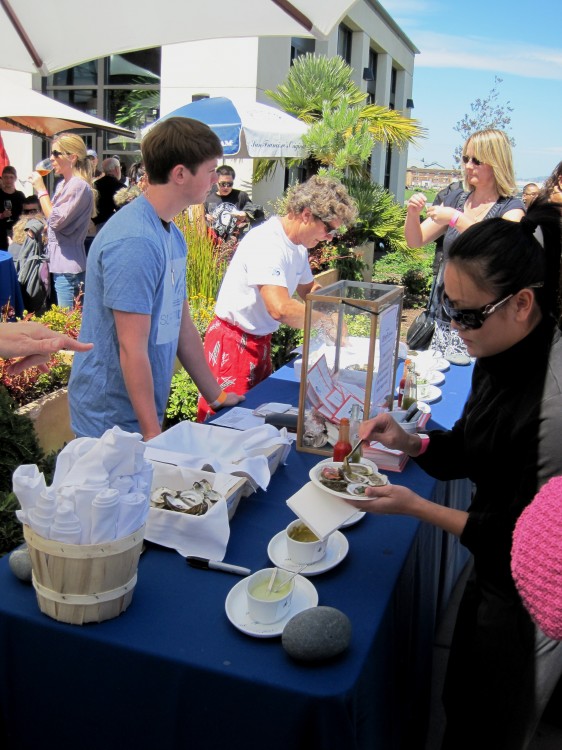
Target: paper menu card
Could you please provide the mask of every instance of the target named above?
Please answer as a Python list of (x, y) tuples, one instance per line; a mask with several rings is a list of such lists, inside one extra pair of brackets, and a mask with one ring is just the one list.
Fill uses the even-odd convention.
[(321, 539), (325, 538), (336, 530), (344, 523), (357, 513), (357, 508), (348, 503), (343, 499), (324, 491), (310, 481), (286, 501), (291, 510)]

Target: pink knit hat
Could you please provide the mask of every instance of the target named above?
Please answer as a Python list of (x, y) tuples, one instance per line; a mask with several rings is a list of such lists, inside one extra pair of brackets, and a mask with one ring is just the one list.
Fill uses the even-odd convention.
[(562, 641), (562, 477), (553, 477), (541, 488), (533, 500), (525, 509), (519, 518), (514, 529), (511, 564), (512, 574), (522, 600), (534, 621), (547, 636)]

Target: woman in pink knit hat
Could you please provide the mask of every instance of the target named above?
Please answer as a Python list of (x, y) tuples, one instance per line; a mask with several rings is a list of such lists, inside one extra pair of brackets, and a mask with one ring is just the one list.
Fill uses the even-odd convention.
[(455, 626), (443, 697), (447, 723), (442, 747), (451, 750), (522, 750), (527, 747), (548, 700), (562, 672), (562, 645), (537, 628), (519, 596), (510, 569), (512, 535), (517, 520), (543, 484), (562, 473), (562, 337), (560, 326), (561, 213), (558, 206), (535, 201), (520, 223), (494, 218), (478, 223), (461, 234), (451, 248), (444, 274), (443, 307), (471, 356), (476, 357), (471, 391), (461, 417), (450, 431), (434, 430), (423, 436), (407, 433), (386, 413), (361, 425), (359, 436), (406, 452), (434, 477), (445, 480), (469, 477), (477, 488), (468, 511), (445, 507), (423, 498), (406, 487), (394, 484), (366, 490), (372, 501), (350, 502), (365, 511), (413, 516), (456, 535), (474, 556), (474, 571), (464, 591)]
[(532, 502), (525, 509), (517, 521), (513, 536), (512, 556), (511, 565), (513, 577), (520, 595), (532, 618), (546, 635), (557, 640), (562, 640), (562, 475), (549, 480), (539, 491)]

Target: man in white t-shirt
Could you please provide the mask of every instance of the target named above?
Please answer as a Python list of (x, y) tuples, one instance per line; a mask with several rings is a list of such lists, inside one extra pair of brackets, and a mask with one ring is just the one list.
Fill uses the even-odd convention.
[[(339, 227), (351, 225), (356, 219), (355, 204), (341, 183), (333, 178), (314, 176), (309, 181), (291, 188), (285, 203), (286, 215), (273, 217), (247, 234), (238, 247), (229, 266), (220, 289), (215, 309), (215, 317), (208, 327), (204, 341), (205, 357), (222, 390), (244, 393), (271, 374), (270, 336), (283, 324), (298, 328), (304, 327), (305, 304), (293, 297), (295, 291), (303, 301), (306, 295), (321, 286), (314, 282), (308, 259), (308, 250), (333, 237)], [(212, 411), (202, 397), (199, 401), (198, 420), (203, 421)]]

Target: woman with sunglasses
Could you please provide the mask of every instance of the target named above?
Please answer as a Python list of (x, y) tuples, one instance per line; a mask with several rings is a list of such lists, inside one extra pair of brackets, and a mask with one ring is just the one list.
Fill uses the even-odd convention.
[[(456, 238), (470, 227), (486, 218), (500, 217), (514, 221), (520, 221), (526, 211), (522, 201), (515, 196), (517, 188), (509, 139), (502, 130), (488, 129), (473, 133), (467, 140), (463, 148), (462, 161), (464, 172), (463, 191), (451, 192), (440, 205), (430, 206), (427, 210), (427, 218), (420, 224), (420, 215), (426, 204), (426, 197), (421, 193), (413, 194), (408, 202), (405, 226), (405, 237), (410, 248), (421, 247), (443, 236), (443, 261), (447, 258), (450, 246)], [(455, 335), (449, 335), (447, 318), (437, 309), (436, 319), (444, 321), (437, 328), (432, 347), (455, 362), (467, 364), (466, 350)], [(438, 300), (442, 291), (442, 270), (436, 281), (438, 288)]]
[(536, 200), (520, 223), (491, 219), (469, 228), (451, 246), (444, 273), (444, 308), (471, 356), (476, 357), (471, 391), (461, 417), (450, 431), (434, 430), (423, 436), (406, 433), (387, 412), (361, 425), (359, 436), (408, 453), (428, 474), (443, 480), (469, 477), (476, 491), (468, 511), (441, 506), (398, 484), (366, 489), (371, 501), (351, 503), (373, 513), (409, 515), (456, 535), (474, 556), (474, 573), (467, 584), (457, 617), (444, 693), (447, 724), (443, 749), (516, 750), (525, 748), (562, 670), (562, 643), (552, 641), (537, 630), (517, 594), (510, 568), (511, 539), (516, 520), (548, 478), (562, 474), (562, 342), (560, 323), (561, 210)]
[(62, 177), (51, 201), (42, 177), (38, 172), (34, 172), (30, 178), (39, 199), (42, 211), (47, 218), (48, 254), (50, 271), (53, 275), (58, 304), (65, 308), (73, 308), (84, 286), (86, 262), (85, 241), (91, 219), (94, 214), (95, 197), (92, 187), (92, 162), (88, 159), (86, 145), (80, 136), (68, 133), (59, 135), (53, 143), (51, 157), (54, 174)]

